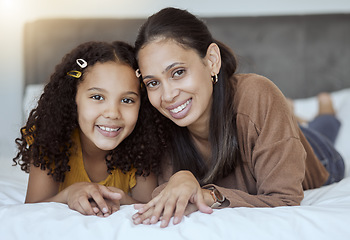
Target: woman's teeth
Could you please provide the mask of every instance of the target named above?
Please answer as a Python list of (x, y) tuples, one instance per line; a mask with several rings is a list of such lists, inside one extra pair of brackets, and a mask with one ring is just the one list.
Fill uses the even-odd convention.
[(121, 128), (112, 128), (101, 126), (99, 126), (100, 129), (104, 131), (113, 132), (117, 131)]
[(183, 110), (191, 101), (191, 99), (190, 99), (183, 104), (179, 106), (178, 107), (171, 110), (169, 110), (173, 113), (177, 113)]

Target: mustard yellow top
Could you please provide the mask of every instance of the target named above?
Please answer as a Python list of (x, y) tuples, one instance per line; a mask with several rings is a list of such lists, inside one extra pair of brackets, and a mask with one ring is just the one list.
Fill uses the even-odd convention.
[[(64, 182), (60, 183), (59, 190), (60, 191), (77, 182), (91, 182), (91, 181), (85, 169), (83, 161), (81, 145), (79, 132), (77, 129), (73, 134), (73, 140), (75, 145), (71, 151), (71, 156), (69, 160), (70, 170), (69, 172), (66, 172)], [(110, 186), (118, 188), (122, 190), (127, 194), (136, 184), (136, 179), (135, 175), (136, 169), (134, 168), (124, 174), (120, 169), (116, 169), (111, 172), (105, 180), (98, 183), (105, 186)]]
[[(60, 191), (77, 182), (91, 182), (91, 181), (85, 169), (82, 154), (80, 136), (77, 128), (73, 133), (72, 139), (75, 144), (71, 150), (71, 156), (69, 160), (70, 171), (65, 173), (65, 178), (64, 182), (60, 183), (59, 190)], [(110, 186), (118, 188), (122, 190), (127, 194), (136, 184), (136, 179), (135, 175), (136, 169), (134, 168), (124, 174), (120, 169), (116, 169), (111, 172), (105, 180), (98, 183), (105, 186)], [(28, 145), (33, 144), (34, 139), (31, 134), (26, 137), (26, 141)], [(35, 130), (35, 126), (28, 131), (31, 133)], [(25, 133), (25, 129), (23, 132)]]

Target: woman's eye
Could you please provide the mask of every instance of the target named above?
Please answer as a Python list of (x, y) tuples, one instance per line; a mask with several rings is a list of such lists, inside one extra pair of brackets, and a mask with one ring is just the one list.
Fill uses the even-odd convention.
[(156, 81), (150, 81), (146, 83), (146, 87), (152, 88), (158, 85), (160, 83)]
[(173, 75), (173, 77), (179, 77), (184, 74), (185, 70), (181, 69), (176, 71), (175, 71)]
[(123, 100), (122, 98), (122, 102), (128, 104), (132, 103), (135, 101), (133, 100), (128, 98), (124, 98)]
[(92, 99), (100, 101), (105, 99), (101, 96), (99, 95), (95, 95), (91, 97)]

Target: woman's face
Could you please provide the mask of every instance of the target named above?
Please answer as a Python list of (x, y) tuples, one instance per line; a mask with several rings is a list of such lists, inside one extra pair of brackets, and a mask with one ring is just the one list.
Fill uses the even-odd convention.
[(186, 126), (208, 124), (209, 120), (212, 98), (213, 86), (211, 78), (213, 70), (209, 59), (200, 57), (197, 52), (191, 49), (186, 49), (173, 40), (156, 40), (145, 45), (139, 52), (138, 57), (140, 70), (142, 75), (143, 81), (146, 86), (149, 99), (152, 105), (160, 112), (179, 126)]
[(78, 117), (82, 147), (91, 151), (96, 150), (102, 150), (106, 151), (111, 150), (118, 146), (133, 130), (137, 121), (140, 104), (140, 88), (139, 80), (135, 77), (135, 72), (131, 67), (113, 62), (107, 62), (105, 63), (96, 63), (86, 74), (83, 81), (78, 86), (76, 98)]

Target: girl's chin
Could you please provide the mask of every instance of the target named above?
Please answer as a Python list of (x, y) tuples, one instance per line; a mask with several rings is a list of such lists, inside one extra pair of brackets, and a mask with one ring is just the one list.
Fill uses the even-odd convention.
[(118, 146), (118, 143), (109, 144), (103, 143), (99, 143), (101, 144), (96, 144), (96, 145), (100, 150), (105, 151), (110, 151), (114, 149)]

